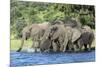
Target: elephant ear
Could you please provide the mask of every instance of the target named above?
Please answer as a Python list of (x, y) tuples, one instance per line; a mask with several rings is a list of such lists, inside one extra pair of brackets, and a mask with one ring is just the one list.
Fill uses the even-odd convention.
[(57, 28), (59, 27), (55, 27), (54, 31), (53, 29), (53, 34), (52, 39), (54, 39), (58, 38), (61, 33), (62, 33), (60, 29)]
[(72, 43), (76, 41), (76, 40), (80, 38), (81, 34), (81, 31), (76, 28), (75, 28), (71, 31), (73, 31), (72, 39)]

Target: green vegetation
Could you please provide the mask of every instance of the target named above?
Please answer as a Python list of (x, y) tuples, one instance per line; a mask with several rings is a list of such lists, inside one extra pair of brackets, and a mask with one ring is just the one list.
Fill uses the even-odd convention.
[(25, 1), (11, 0), (11, 9), (10, 7), (11, 15), (10, 17), (11, 21), (11, 35), (14, 35), (14, 38), (19, 38), (20, 34), (21, 34), (21, 30), (27, 25), (34, 23), (41, 23), (45, 21), (49, 21), (50, 23), (55, 20), (58, 19), (67, 21), (65, 20), (67, 20), (71, 18), (76, 18), (84, 25), (88, 25), (86, 24), (92, 25), (93, 29), (95, 26), (96, 25), (92, 23), (95, 23), (95, 8), (94, 6), (86, 5), (82, 5), (68, 4), (52, 3), (35, 2), (29, 2), (31, 1), (27, 2)]
[[(21, 43), (21, 39), (13, 39), (15, 40), (11, 40), (11, 44), (10, 48), (12, 49), (9, 50), (14, 50), (14, 51), (18, 50), (19, 46), (20, 48)], [(32, 43), (32, 41), (30, 40), (29, 40), (25, 41), (24, 45), (25, 43), (24, 47), (31, 47)]]
[[(10, 4), (11, 4), (10, 13), (11, 14), (10, 17), (11, 23), (10, 21), (11, 26), (10, 24), (11, 36), (11, 50), (17, 50), (19, 47), (21, 43), (21, 39), (19, 37), (21, 36), (21, 32), (24, 27), (33, 23), (42, 23), (46, 21), (49, 21), (51, 23), (53, 23), (51, 22), (58, 19), (59, 20), (63, 20), (65, 21), (71, 18), (79, 19), (77, 20), (79, 21), (84, 25), (89, 25), (93, 28), (95, 29), (95, 8), (94, 6), (86, 5), (81, 5), (69, 4), (51, 3), (35, 2), (29, 2), (14, 0), (9, 0), (11, 1)], [(26, 48), (27, 45), (28, 46), (30, 47), (32, 45), (32, 41), (30, 40), (24, 42)], [(96, 44), (93, 44), (93, 48), (94, 46)]]

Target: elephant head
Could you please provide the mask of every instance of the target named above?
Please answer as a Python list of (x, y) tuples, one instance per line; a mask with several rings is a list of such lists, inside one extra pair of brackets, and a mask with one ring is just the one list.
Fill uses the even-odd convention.
[(40, 39), (40, 50), (43, 51), (49, 50), (51, 45), (51, 41), (49, 36), (50, 32), (50, 28), (49, 27), (45, 29), (47, 30), (45, 30), (43, 35)]
[(50, 28), (50, 34), (49, 35), (51, 38), (53, 49), (54, 52), (57, 52), (59, 49), (61, 52), (60, 48), (62, 43), (63, 43), (65, 36), (65, 28), (63, 24), (54, 24), (56, 25), (52, 25)]
[(30, 37), (31, 33), (31, 29), (30, 26), (25, 26), (27, 27), (23, 28), (22, 33), (22, 40), (20, 48), (16, 51), (19, 52), (20, 52), (23, 46), (24, 42), (24, 40), (26, 40)]

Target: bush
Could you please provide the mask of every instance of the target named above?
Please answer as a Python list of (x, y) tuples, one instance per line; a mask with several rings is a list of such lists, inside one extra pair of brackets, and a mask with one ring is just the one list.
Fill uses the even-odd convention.
[(16, 38), (22, 37), (21, 36), (22, 33), (21, 32), (23, 28), (27, 25), (24, 20), (25, 19), (18, 19), (16, 22), (15, 26), (16, 32)]

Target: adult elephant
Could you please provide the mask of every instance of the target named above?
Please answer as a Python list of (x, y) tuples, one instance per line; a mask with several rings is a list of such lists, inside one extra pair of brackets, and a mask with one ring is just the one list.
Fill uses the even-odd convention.
[(78, 44), (80, 50), (82, 50), (83, 45), (85, 48), (85, 50), (89, 50), (90, 51), (91, 50), (91, 46), (94, 38), (94, 34), (92, 30), (89, 26), (83, 26), (82, 30), (82, 34), (80, 38), (77, 40), (77, 44)]
[[(54, 25), (50, 25), (52, 26), (48, 27), (44, 34), (42, 38), (41, 37), (40, 49), (43, 53), (43, 51), (47, 51), (54, 50), (52, 51), (57, 52), (58, 51), (58, 47), (57, 49), (58, 45), (54, 42), (57, 40), (51, 39), (53, 35), (53, 33), (57, 30), (54, 28), (56, 25), (56, 24)], [(59, 24), (57, 24), (57, 25), (58, 25)]]
[[(81, 36), (81, 31), (78, 29), (77, 28), (73, 28), (71, 26), (66, 26), (63, 24), (58, 25), (58, 24), (54, 25), (51, 28), (50, 36), (52, 41), (54, 41), (60, 47), (58, 48), (60, 51), (65, 52), (66, 51), (66, 47), (69, 46), (70, 51), (73, 48), (74, 45), (72, 44)], [(70, 43), (70, 44), (69, 44)], [(68, 44), (69, 44), (69, 45)], [(60, 48), (60, 49), (59, 49)]]
[(49, 27), (50, 24), (47, 22), (43, 22), (45, 23), (38, 24), (34, 24), (27, 26), (24, 28), (23, 27), (22, 34), (22, 40), (20, 48), (16, 51), (19, 52), (22, 50), (24, 44), (24, 40), (27, 40), (30, 36), (32, 39), (33, 43), (32, 48), (36, 49), (35, 50), (36, 52), (38, 47), (39, 49), (39, 45), (40, 39), (43, 35), (45, 30)]

